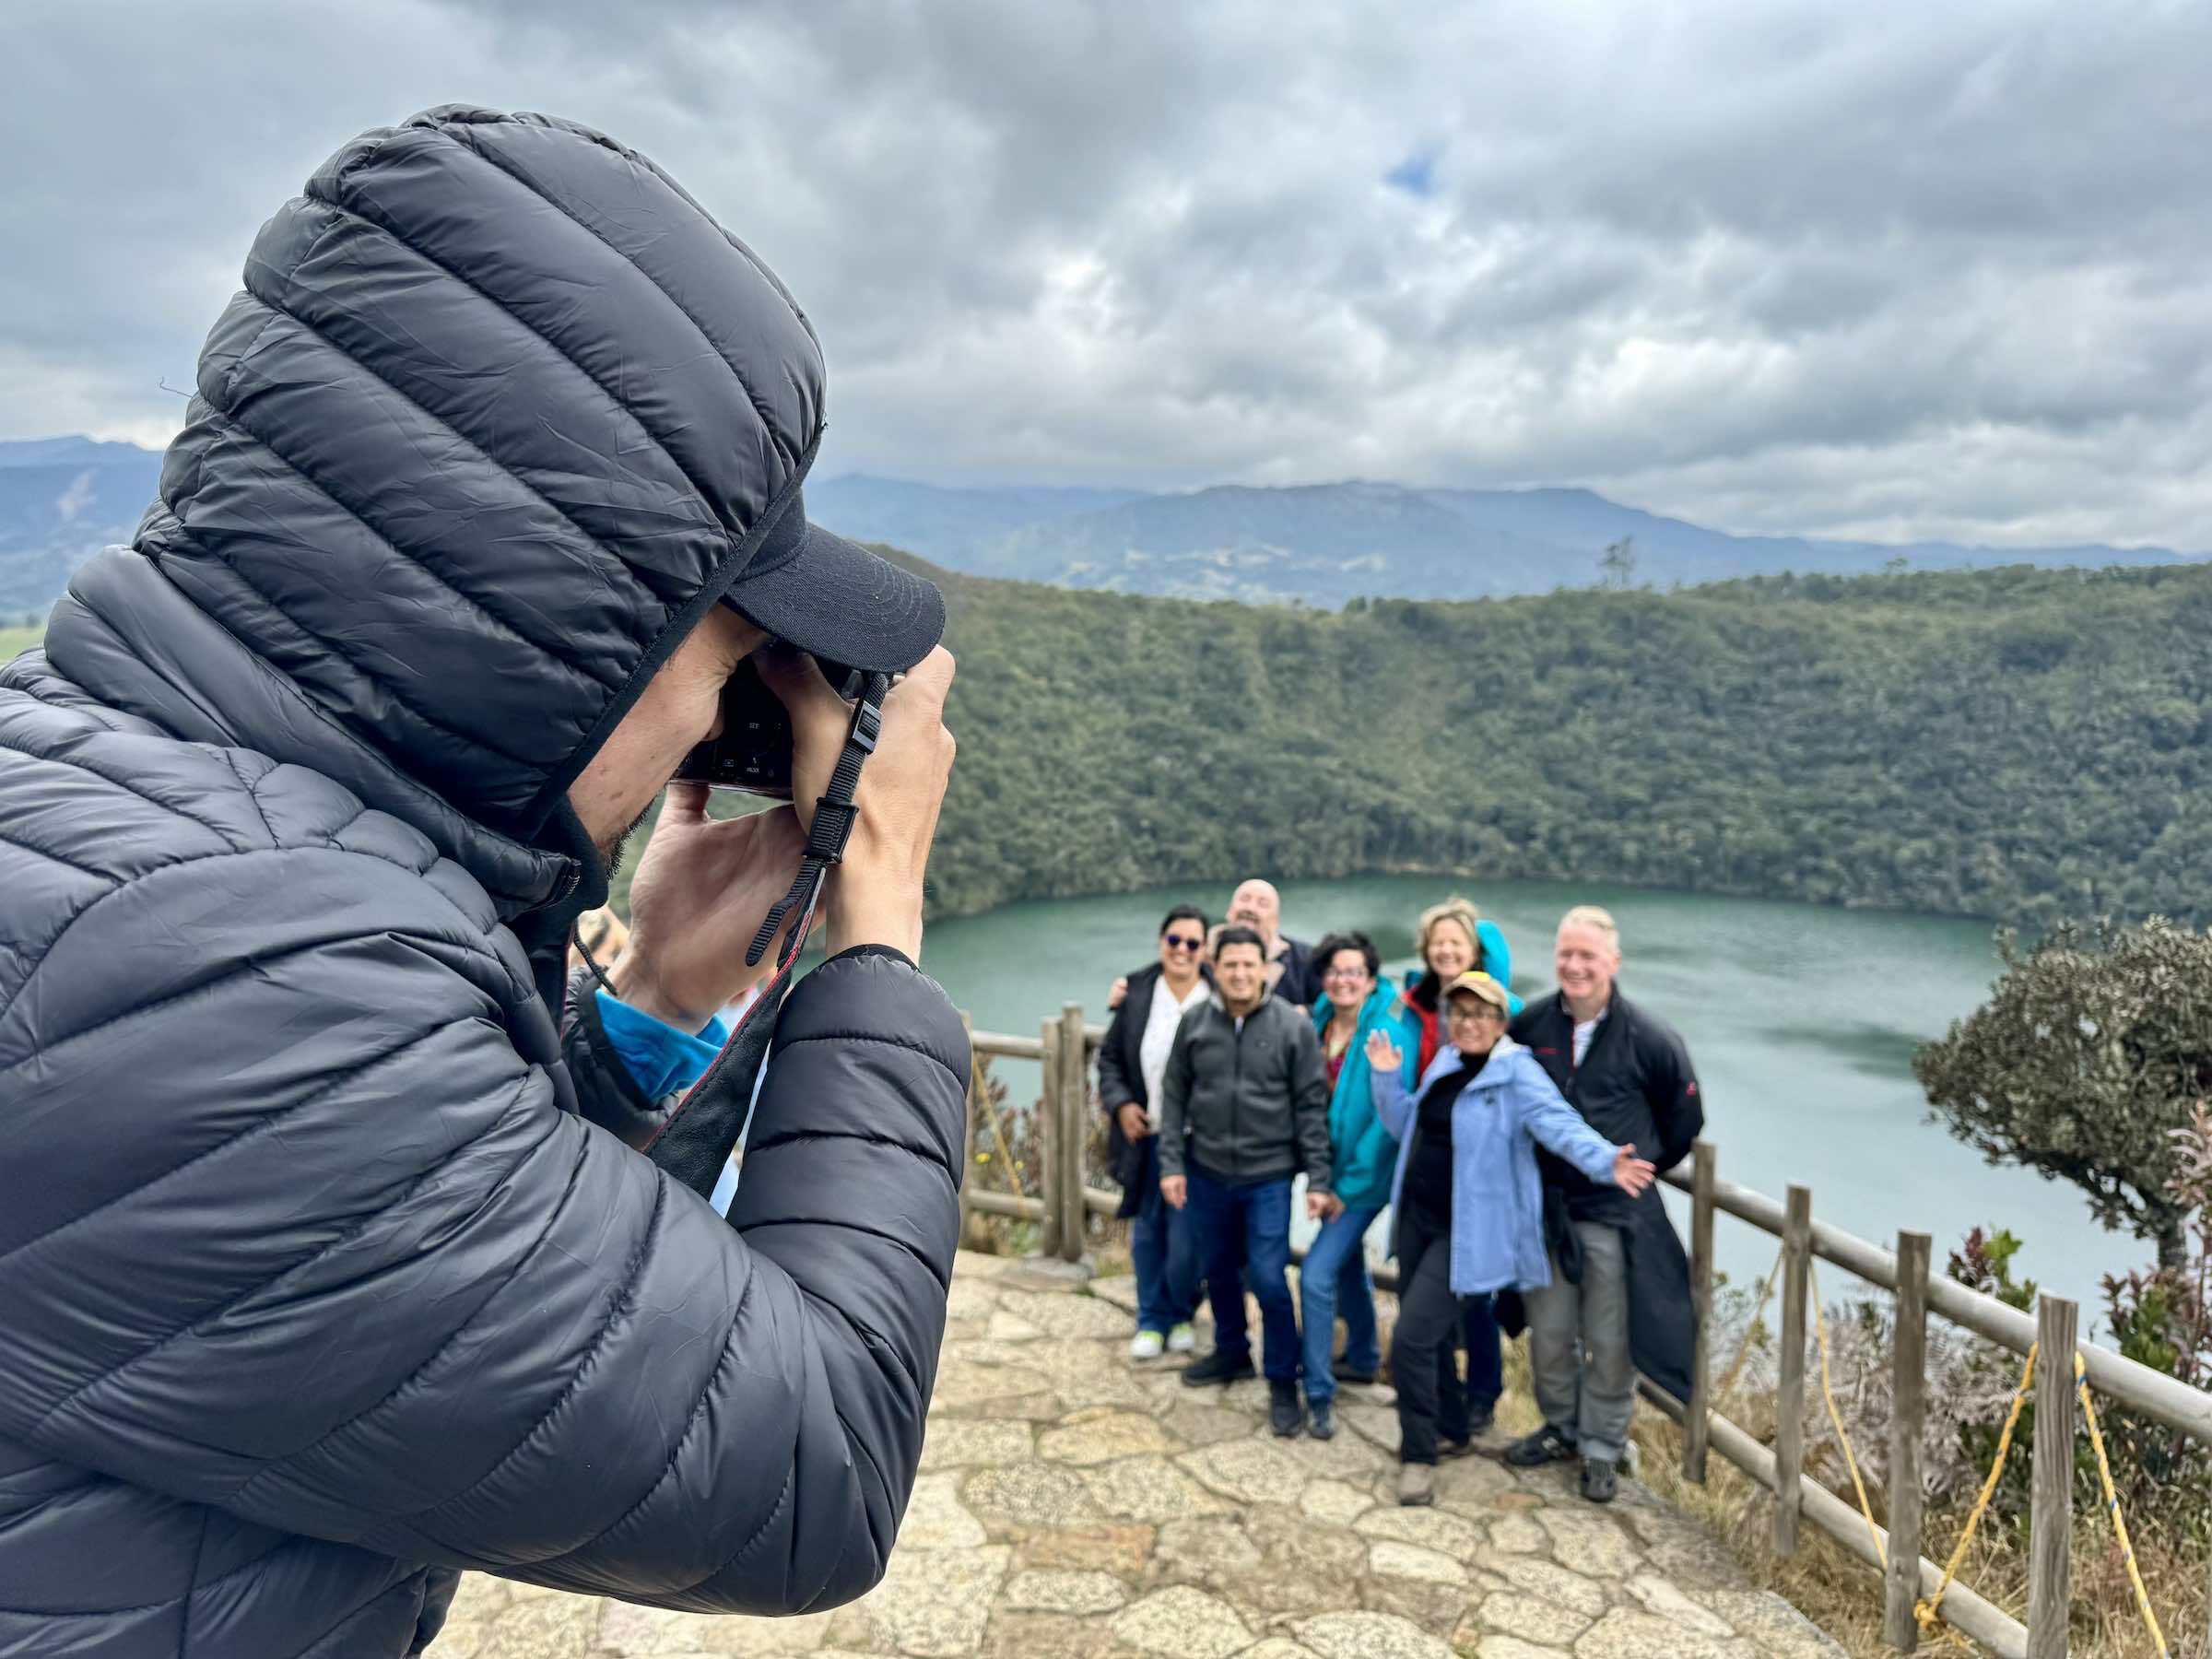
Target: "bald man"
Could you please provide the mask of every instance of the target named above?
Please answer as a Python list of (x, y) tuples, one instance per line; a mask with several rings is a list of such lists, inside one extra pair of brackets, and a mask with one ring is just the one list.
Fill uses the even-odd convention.
[(1266, 942), (1265, 975), (1272, 994), (1303, 1008), (1312, 1006), (1319, 988), (1312, 969), (1310, 947), (1281, 932), (1281, 904), (1278, 890), (1266, 879), (1248, 878), (1236, 888), (1228, 910), (1225, 924), (1253, 927)]

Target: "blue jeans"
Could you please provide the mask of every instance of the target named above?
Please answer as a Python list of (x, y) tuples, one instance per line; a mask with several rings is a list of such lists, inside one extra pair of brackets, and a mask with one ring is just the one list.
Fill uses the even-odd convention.
[(1492, 1294), (1462, 1297), (1465, 1339), (1468, 1355), (1465, 1385), (1471, 1405), (1478, 1411), (1494, 1406), (1502, 1391), (1501, 1339)]
[(1160, 1195), (1158, 1180), (1158, 1135), (1144, 1139), (1143, 1195), (1138, 1212), (1131, 1220), (1131, 1249), (1138, 1295), (1137, 1329), (1164, 1335), (1176, 1326), (1192, 1322), (1196, 1308), (1198, 1266), (1188, 1212), (1172, 1209)]
[(1288, 1177), (1234, 1185), (1216, 1180), (1194, 1164), (1186, 1168), (1189, 1214), (1195, 1247), (1205, 1266), (1215, 1320), (1217, 1351), (1233, 1359), (1249, 1357), (1250, 1342), (1242, 1304), (1245, 1281), (1260, 1305), (1264, 1334), (1264, 1372), (1270, 1381), (1295, 1381), (1300, 1364), (1297, 1316), (1287, 1279), (1291, 1182)]
[(1347, 1324), (1346, 1362), (1349, 1368), (1372, 1373), (1380, 1367), (1379, 1339), (1370, 1277), (1362, 1246), (1363, 1236), (1380, 1211), (1373, 1208), (1348, 1209), (1323, 1224), (1308, 1249), (1300, 1277), (1304, 1383), (1308, 1399), (1317, 1402), (1330, 1401), (1337, 1391), (1331, 1363), (1335, 1324), (1340, 1312)]

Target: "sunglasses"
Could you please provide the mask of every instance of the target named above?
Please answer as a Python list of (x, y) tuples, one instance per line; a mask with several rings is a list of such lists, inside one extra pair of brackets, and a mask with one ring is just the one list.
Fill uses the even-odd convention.
[(1170, 948), (1177, 948), (1195, 951), (1201, 949), (1204, 944), (1204, 935), (1166, 935), (1162, 936), (1162, 943)]

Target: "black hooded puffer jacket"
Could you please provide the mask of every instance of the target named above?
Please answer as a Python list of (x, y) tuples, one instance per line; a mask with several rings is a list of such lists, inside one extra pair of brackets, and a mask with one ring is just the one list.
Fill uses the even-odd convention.
[(568, 123), (450, 108), (349, 143), (264, 230), (199, 368), (198, 393), (137, 539), (85, 565), (36, 651), (0, 673), (0, 1654), (244, 1659), (407, 1653), (434, 1634), (461, 1567), (677, 1608), (777, 1613), (828, 1607), (879, 1578), (915, 1475), (954, 1249), (965, 1038), (942, 992), (895, 951), (852, 952), (812, 972), (785, 1005), (730, 1221), (636, 1150), (654, 1129), (629, 1081), (558, 1019), (560, 935), (606, 884), (563, 793), (647, 677), (731, 579), (771, 502), (796, 488), (821, 428), (822, 361), (809, 328), (772, 276), (645, 159)]

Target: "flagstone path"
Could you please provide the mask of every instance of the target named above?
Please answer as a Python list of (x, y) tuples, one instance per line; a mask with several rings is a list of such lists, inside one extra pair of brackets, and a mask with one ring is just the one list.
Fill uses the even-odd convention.
[(960, 1254), (922, 1473), (885, 1583), (850, 1608), (793, 1619), (759, 1620), (666, 1613), (468, 1576), (431, 1659), (690, 1659), (711, 1655), (908, 1655), (923, 1659), (1824, 1659), (1843, 1651), (1784, 1602), (1752, 1587), (1714, 1538), (1630, 1480), (1609, 1510), (1581, 1502), (1566, 1466), (1523, 1474), (1479, 1456), (1444, 1465), (1433, 1510), (1403, 1510), (1394, 1502), (1395, 1424), (1387, 1389), (1347, 1391), (1335, 1441), (1277, 1441), (1266, 1431), (1264, 1387), (1186, 1390), (1171, 1367), (1132, 1368), (1125, 1359), (1134, 1288), (1125, 1277), (1080, 1284), (1017, 1259)]

